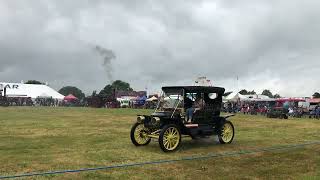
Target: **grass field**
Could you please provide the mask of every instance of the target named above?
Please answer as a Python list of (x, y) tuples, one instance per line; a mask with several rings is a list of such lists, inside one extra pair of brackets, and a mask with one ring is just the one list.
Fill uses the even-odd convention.
[[(320, 121), (307, 119), (291, 119), (287, 120), (267, 119), (262, 116), (238, 115), (231, 118), (236, 130), (236, 135), (233, 143), (229, 145), (221, 145), (217, 143), (216, 137), (196, 140), (189, 138), (184, 138), (181, 147), (177, 152), (166, 154), (161, 151), (157, 142), (155, 141), (144, 147), (135, 147), (131, 142), (129, 136), (130, 129), (135, 119), (136, 114), (148, 113), (148, 110), (115, 109), (67, 108), (10, 108), (0, 108), (0, 176), (11, 175), (33, 172), (85, 168), (156, 160), (173, 159), (206, 154), (245, 150), (289, 144), (294, 144), (320, 140)], [(198, 160), (156, 165), (149, 165), (110, 170), (59, 175), (54, 175), (28, 178), (32, 179), (320, 179), (320, 145), (312, 145), (304, 148), (282, 151), (261, 153), (231, 157), (212, 158), (207, 160)]]

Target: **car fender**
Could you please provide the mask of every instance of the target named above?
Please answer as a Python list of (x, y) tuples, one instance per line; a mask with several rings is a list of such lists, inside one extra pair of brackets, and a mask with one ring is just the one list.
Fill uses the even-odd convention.
[(229, 114), (227, 115), (221, 116), (227, 120), (229, 118), (235, 116), (235, 114)]

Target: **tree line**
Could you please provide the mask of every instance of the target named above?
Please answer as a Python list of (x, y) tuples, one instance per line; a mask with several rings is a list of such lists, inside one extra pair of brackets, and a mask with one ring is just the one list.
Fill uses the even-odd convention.
[[(263, 90), (261, 94), (269, 97), (270, 98), (279, 98), (282, 97), (278, 94), (274, 94), (273, 96), (273, 94), (270, 90), (266, 89), (264, 90)], [(239, 93), (243, 95), (252, 95), (257, 94), (254, 90), (250, 91), (248, 91), (245, 89), (244, 89), (239, 92)]]
[[(264, 90), (263, 90), (261, 94), (269, 97), (270, 98), (280, 98), (282, 97), (278, 94), (273, 94), (270, 90), (266, 89)], [(257, 93), (254, 90), (250, 91), (249, 91), (245, 89), (244, 89), (239, 92), (239, 93), (243, 95), (253, 95)], [(320, 94), (319, 92), (315, 92), (312, 96), (314, 98), (320, 98)]]
[[(98, 96), (102, 98), (106, 98), (112, 95), (114, 90), (131, 91), (133, 91), (133, 89), (131, 88), (129, 83), (120, 80), (116, 80), (110, 84), (107, 84), (97, 95), (96, 91), (94, 91), (92, 92), (92, 96)], [(82, 90), (80, 88), (73, 86), (63, 86), (58, 92), (63, 95), (66, 96), (70, 94), (71, 94), (78, 98), (79, 99), (83, 99), (86, 97)], [(42, 82), (37, 80), (29, 80), (24, 84), (38, 84), (43, 85), (46, 84)]]
[[(110, 84), (107, 84), (97, 95), (97, 91), (92, 91), (92, 96), (98, 96), (104, 98), (108, 97), (112, 95), (114, 89), (118, 90), (129, 91), (133, 91), (133, 89), (131, 88), (129, 83), (120, 80), (116, 80)], [(85, 98), (85, 94), (77, 87), (73, 86), (66, 86), (61, 88), (58, 92), (63, 95), (66, 96), (70, 94), (72, 94), (78, 98), (81, 99)], [(282, 97), (278, 94), (273, 94), (270, 90), (266, 89), (264, 90), (263, 90), (261, 94), (264, 95), (268, 96), (270, 98), (278, 98)], [(257, 94), (254, 90), (250, 91), (245, 89), (242, 89), (239, 93), (243, 95), (252, 95)], [(45, 84), (45, 83), (35, 80), (29, 80), (24, 84)], [(314, 98), (320, 98), (320, 94), (319, 92), (315, 92), (312, 96)], [(232, 92), (228, 92), (224, 95), (228, 95)]]

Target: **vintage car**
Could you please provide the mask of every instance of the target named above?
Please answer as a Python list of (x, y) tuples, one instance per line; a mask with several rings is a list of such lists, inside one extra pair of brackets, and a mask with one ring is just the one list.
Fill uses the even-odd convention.
[[(138, 115), (136, 121), (132, 127), (130, 134), (131, 140), (134, 145), (139, 146), (148, 145), (151, 141), (152, 138), (157, 139), (161, 148), (165, 152), (171, 152), (177, 150), (181, 143), (181, 138), (188, 136), (192, 138), (201, 138), (214, 135), (218, 135), (219, 141), (221, 144), (232, 143), (235, 133), (233, 124), (226, 119), (234, 115), (220, 116), (220, 114), (222, 99), (225, 89), (220, 87), (198, 86), (173, 86), (171, 87), (163, 87), (162, 90), (163, 91), (158, 103), (157, 107), (152, 115)], [(193, 106), (196, 97), (202, 97), (203, 107), (194, 111), (191, 123), (186, 122), (186, 111)]]

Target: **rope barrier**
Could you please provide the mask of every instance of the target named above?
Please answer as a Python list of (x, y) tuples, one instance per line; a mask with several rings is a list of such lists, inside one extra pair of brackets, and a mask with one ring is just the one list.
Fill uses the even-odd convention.
[(311, 145), (319, 145), (320, 141), (312, 141), (314, 142), (309, 142), (300, 144), (296, 144), (279, 146), (270, 147), (266, 148), (262, 148), (251, 150), (246, 150), (236, 151), (221, 153), (212, 153), (202, 156), (198, 156), (184, 157), (179, 159), (165, 160), (159, 160), (155, 161), (145, 162), (126, 164), (115, 165), (98, 167), (94, 168), (85, 168), (73, 170), (61, 170), (57, 171), (41, 172), (28, 173), (24, 174), (7, 176), (0, 176), (0, 179), (8, 179), (19, 178), (36, 176), (53, 175), (71, 173), (77, 173), (81, 172), (90, 171), (107, 170), (121, 168), (140, 166), (149, 165), (154, 165), (158, 164), (171, 163), (183, 161), (200, 160), (211, 159), (209, 158), (226, 157), (237, 156), (241, 155), (254, 154), (264, 152), (272, 152), (282, 150), (286, 150), (300, 148)]

